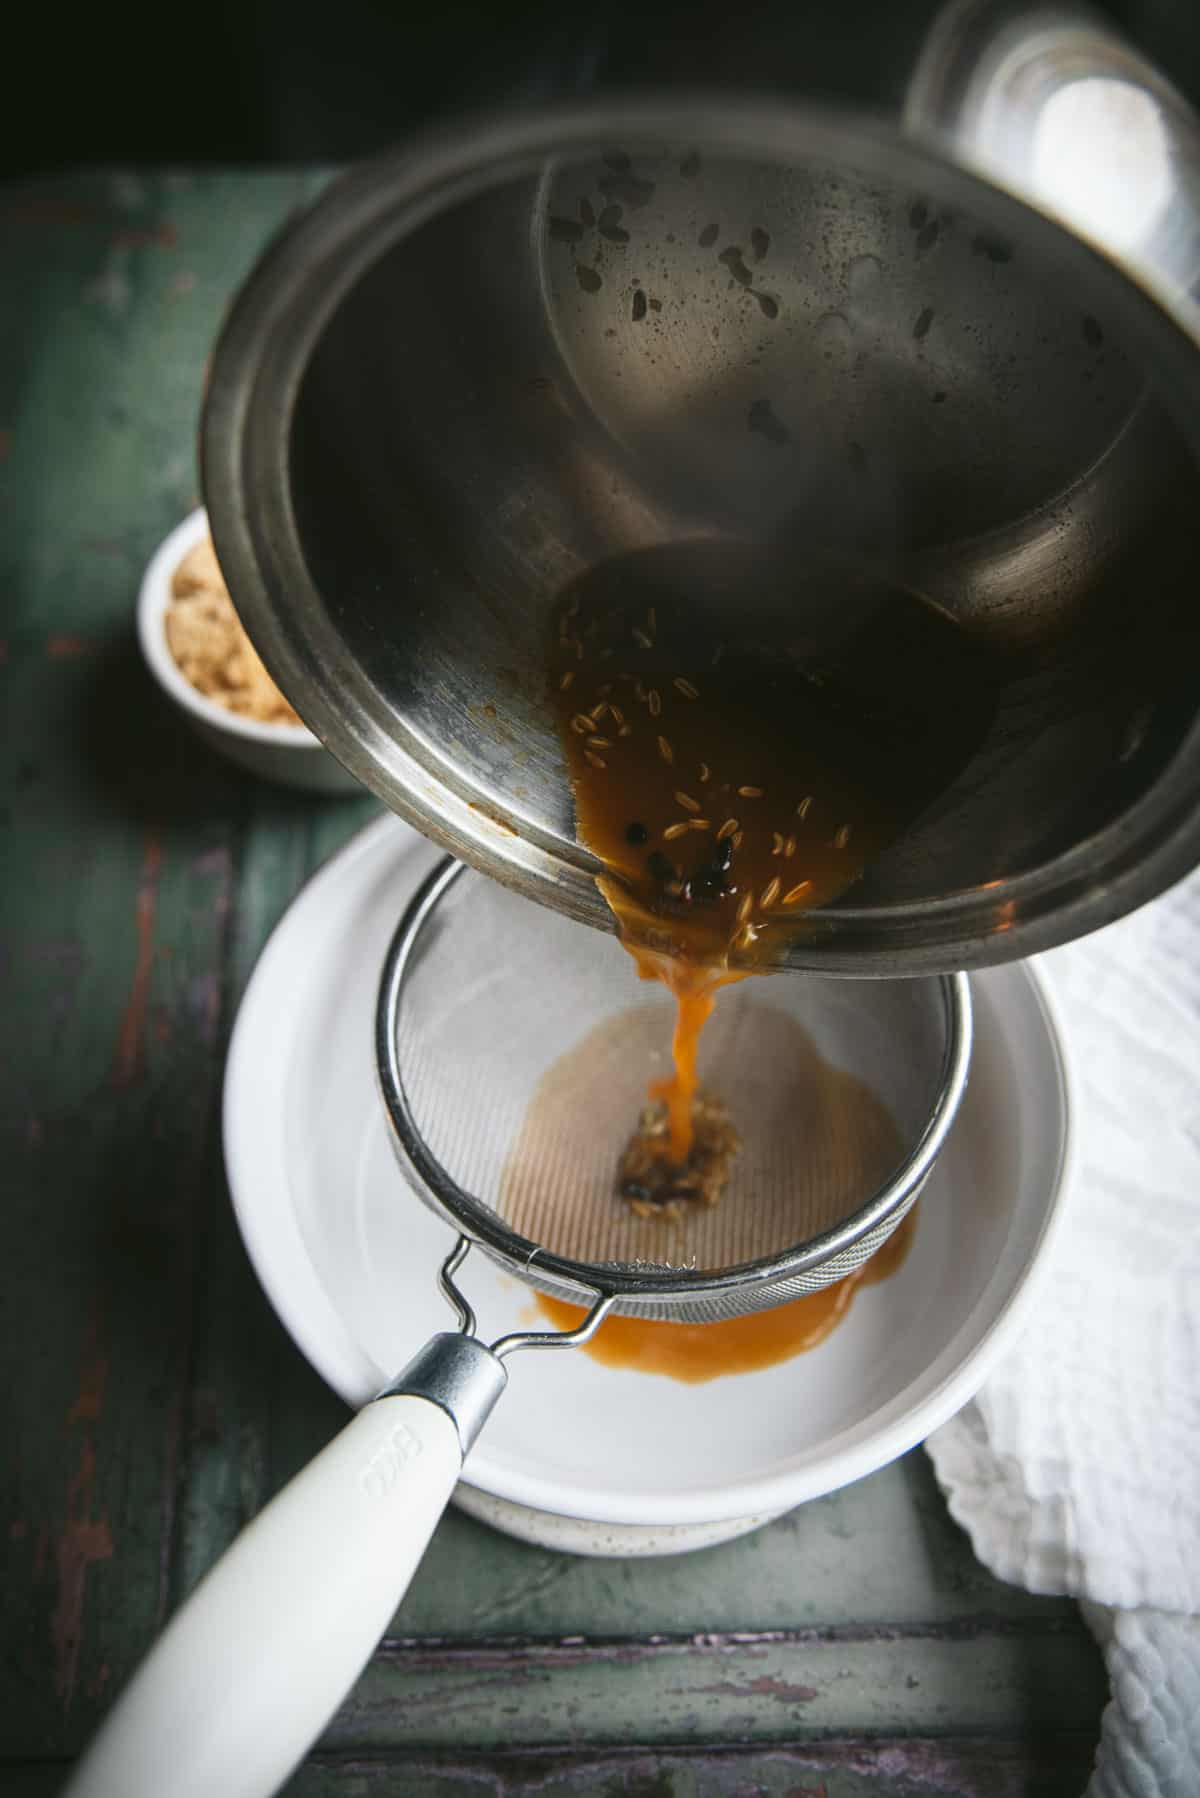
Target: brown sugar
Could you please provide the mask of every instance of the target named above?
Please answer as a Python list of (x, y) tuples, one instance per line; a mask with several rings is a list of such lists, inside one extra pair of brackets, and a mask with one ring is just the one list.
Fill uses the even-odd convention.
[(190, 550), (172, 576), (172, 597), (165, 616), (165, 634), (170, 653), (187, 680), (199, 692), (237, 714), (260, 722), (298, 724), (301, 720), (271, 678), (239, 620), (217, 562), (211, 539), (205, 538)]

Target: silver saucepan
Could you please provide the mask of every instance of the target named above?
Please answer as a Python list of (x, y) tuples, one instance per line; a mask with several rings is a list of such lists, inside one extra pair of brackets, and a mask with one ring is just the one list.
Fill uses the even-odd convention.
[[(595, 925), (612, 923), (575, 832), (562, 749), (544, 702), (547, 619), (563, 588), (596, 570), (637, 583), (650, 571), (728, 608), (734, 633), (764, 564), (785, 580), (813, 557), (862, 563), (952, 614), (997, 660), (999, 692), (963, 761), (858, 885), (776, 952), (793, 965), (845, 973), (933, 973), (1026, 955), (1106, 922), (1163, 889), (1200, 855), (1200, 736), (1197, 726), (1200, 363), (1193, 284), (1200, 271), (1196, 131), (1178, 96), (1103, 29), (1067, 11), (970, 4), (944, 8), (908, 42), (895, 14), (892, 113), (867, 116), (831, 99), (754, 102), (727, 94), (601, 99), (469, 125), (359, 168), (340, 180), (270, 248), (234, 306), (215, 354), (204, 428), (204, 489), (220, 558), (251, 635), (301, 716), (351, 770), (428, 836), (511, 886)], [(900, 683), (924, 717), (961, 697), (928, 670)]]

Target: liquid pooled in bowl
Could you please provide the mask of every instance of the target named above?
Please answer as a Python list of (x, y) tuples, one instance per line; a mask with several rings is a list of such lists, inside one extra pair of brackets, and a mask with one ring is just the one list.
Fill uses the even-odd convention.
[[(812, 1293), (768, 1309), (708, 1324), (690, 1324), (622, 1316), (609, 1318), (583, 1351), (604, 1365), (663, 1375), (688, 1383), (700, 1383), (722, 1375), (750, 1372), (788, 1360), (820, 1345), (845, 1318), (859, 1289), (883, 1281), (896, 1272), (906, 1260), (916, 1228), (919, 1207), (913, 1206), (879, 1248), (854, 1272)], [(586, 1313), (574, 1306), (539, 1293), (536, 1298), (537, 1313), (558, 1332), (578, 1328)]]

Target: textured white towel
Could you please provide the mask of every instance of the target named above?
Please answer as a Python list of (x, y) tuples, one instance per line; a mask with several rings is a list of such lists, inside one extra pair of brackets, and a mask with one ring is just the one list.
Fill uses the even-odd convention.
[(968, 1531), (979, 1558), (1000, 1577), (1035, 1591), (1076, 1595), (1105, 1652), (1112, 1689), (1088, 1798), (1197, 1798), (1200, 1793), (1200, 876), (1194, 876), (1153, 905), (1090, 938), (1040, 958), (1061, 1005), (1081, 1100), (1078, 1185), (1035, 1311), (1020, 1341), (976, 1399), (926, 1443), (952, 1512)]

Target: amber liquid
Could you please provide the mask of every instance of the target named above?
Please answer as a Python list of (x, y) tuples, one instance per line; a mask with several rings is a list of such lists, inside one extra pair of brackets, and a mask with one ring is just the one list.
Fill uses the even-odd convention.
[[(854, 1273), (819, 1290), (774, 1308), (716, 1323), (691, 1325), (630, 1317), (608, 1318), (583, 1351), (604, 1365), (664, 1375), (688, 1383), (700, 1383), (722, 1375), (749, 1372), (778, 1363), (819, 1346), (841, 1322), (860, 1288), (886, 1279), (905, 1262), (915, 1231), (918, 1211), (914, 1206), (880, 1248)], [(556, 1331), (577, 1328), (585, 1313), (577, 1307), (538, 1294), (537, 1309)]]
[(601, 566), (566, 591), (556, 611), (549, 672), (574, 789), (578, 836), (604, 867), (599, 882), (642, 977), (667, 983), (678, 1004), (673, 1075), (650, 1090), (669, 1106), (671, 1157), (683, 1166), (690, 1146), (698, 1041), (720, 986), (762, 968), (766, 946), (847, 891), (870, 863), (959, 772), (986, 728), (994, 703), (993, 671), (982, 652), (940, 610), (868, 573), (826, 563), (797, 573), (794, 557), (733, 544), (706, 543), (638, 553)]

